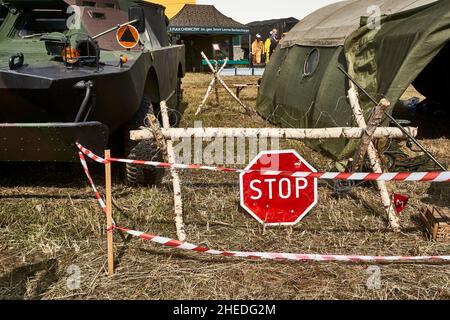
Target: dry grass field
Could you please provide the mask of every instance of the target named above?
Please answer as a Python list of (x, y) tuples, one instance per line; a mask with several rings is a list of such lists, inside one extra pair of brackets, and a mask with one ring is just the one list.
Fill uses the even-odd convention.
[[(78, 165), (22, 165), (0, 164), (0, 299), (267, 299), (450, 299), (450, 264), (380, 264), (381, 288), (369, 290), (367, 283), (371, 275), (368, 264), (266, 262), (212, 257), (167, 249), (136, 239), (123, 239), (115, 233), (117, 265), (116, 275), (112, 278), (105, 277), (106, 249), (105, 220)], [(264, 229), (239, 207), (239, 187), (237, 174), (194, 172), (181, 172), (186, 225), (189, 242), (210, 247), (214, 249), (303, 253), (387, 255), (450, 255), (450, 245), (428, 241), (419, 220), (419, 210), (424, 204), (436, 202), (429, 190), (430, 184), (414, 183), (397, 183), (390, 185), (394, 191), (413, 196), (410, 205), (401, 215), (402, 233), (390, 232), (376, 189), (370, 186), (356, 187), (348, 197), (336, 198), (326, 184), (320, 183), (320, 202), (310, 215), (295, 228)], [(130, 188), (118, 181), (114, 182), (115, 217), (119, 225), (167, 237), (176, 237), (173, 212), (172, 184), (167, 178), (160, 188)], [(194, 113), (205, 92), (210, 76), (188, 74), (184, 82), (184, 98), (187, 108), (181, 127), (191, 127), (196, 120), (203, 120), (203, 126), (226, 127), (266, 127), (271, 125), (257, 116), (249, 117), (240, 113), (237, 104), (222, 93), (221, 107), (208, 109), (197, 118)], [(311, 150), (302, 143), (293, 141), (281, 144), (284, 149), (295, 149), (320, 170), (329, 170), (333, 165), (332, 161)], [(428, 138), (424, 133), (421, 140), (441, 159), (450, 164), (449, 136)], [(77, 267), (81, 275), (80, 289), (72, 290), (67, 285)], [(255, 106), (256, 88), (243, 90), (242, 97), (251, 106)], [(102, 169), (91, 164), (97, 185), (103, 186)], [(226, 78), (227, 83), (256, 82), (256, 78)]]

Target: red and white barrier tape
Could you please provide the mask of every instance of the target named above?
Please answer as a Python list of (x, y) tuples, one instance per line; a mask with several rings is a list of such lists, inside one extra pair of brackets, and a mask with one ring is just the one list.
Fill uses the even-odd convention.
[[(106, 214), (107, 208), (106, 204), (104, 200), (98, 191), (93, 180), (88, 167), (86, 161), (82, 152), (79, 152), (79, 156), (81, 164), (83, 168), (87, 178), (94, 192), (95, 196), (95, 198), (98, 202), (103, 212)], [(113, 225), (116, 225), (115, 221), (113, 219)]]
[(186, 170), (201, 170), (232, 173), (254, 173), (259, 172), (264, 175), (273, 176), (282, 175), (286, 175), (298, 178), (314, 178), (328, 180), (341, 180), (364, 181), (398, 181), (421, 182), (450, 182), (450, 172), (428, 172), (406, 173), (322, 173), (300, 172), (268, 171), (270, 170), (249, 170), (233, 169), (221, 167), (215, 167), (195, 165), (172, 164), (168, 163), (137, 160), (119, 159), (113, 158), (106, 160), (96, 155), (89, 150), (77, 143), (78, 148), (87, 156), (98, 163), (106, 164), (108, 162), (115, 162), (156, 167), (161, 168), (170, 168)]
[[(172, 248), (217, 256), (249, 259), (256, 260), (294, 261), (301, 262), (357, 262), (361, 263), (374, 262), (378, 263), (385, 262), (445, 262), (450, 261), (450, 256), (418, 256), (414, 257), (410, 256), (365, 256), (343, 255), (298, 254), (286, 253), (241, 252), (231, 251), (222, 251), (214, 250), (204, 247), (198, 246), (188, 243), (184, 243), (173, 239), (156, 236), (125, 228), (118, 227), (113, 220), (113, 227), (108, 232), (115, 230), (120, 231), (141, 239), (149, 241), (168, 247)], [(104, 201), (97, 189), (91, 176), (83, 154), (79, 153), (81, 163), (83, 167), (89, 182), (103, 211), (106, 212), (106, 206)]]
[(295, 261), (304, 262), (310, 261), (319, 262), (379, 262), (413, 262), (422, 261), (435, 262), (450, 261), (450, 256), (369, 256), (328, 255), (316, 254), (303, 254), (281, 253), (255, 252), (220, 251), (194, 245), (189, 243), (185, 243), (172, 239), (152, 235), (124, 228), (115, 227), (114, 229), (124, 232), (130, 235), (168, 247), (205, 254), (227, 257), (243, 258), (257, 260)]

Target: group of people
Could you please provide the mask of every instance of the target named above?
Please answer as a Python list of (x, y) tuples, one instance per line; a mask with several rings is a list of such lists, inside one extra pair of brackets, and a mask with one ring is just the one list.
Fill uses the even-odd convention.
[(252, 45), (252, 51), (251, 49), (252, 57), (252, 65), (256, 65), (269, 62), (272, 55), (278, 44), (280, 40), (278, 36), (278, 32), (277, 29), (273, 29), (270, 33), (268, 38), (264, 42), (260, 33), (258, 33)]

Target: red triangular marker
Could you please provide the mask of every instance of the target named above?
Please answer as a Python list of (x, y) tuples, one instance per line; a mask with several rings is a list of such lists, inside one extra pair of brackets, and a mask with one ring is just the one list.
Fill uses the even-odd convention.
[(394, 206), (397, 213), (399, 214), (406, 209), (410, 197), (406, 195), (394, 194)]

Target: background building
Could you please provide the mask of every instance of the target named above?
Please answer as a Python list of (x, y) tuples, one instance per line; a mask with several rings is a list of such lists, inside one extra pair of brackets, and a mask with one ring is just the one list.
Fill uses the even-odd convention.
[[(186, 4), (181, 11), (170, 20), (169, 31), (177, 40), (178, 43), (183, 43), (186, 48), (186, 70), (195, 72), (203, 70), (201, 52), (203, 51), (211, 59), (215, 59), (220, 60), (226, 57), (232, 60), (240, 60), (245, 56), (239, 51), (235, 58), (236, 47), (240, 48), (240, 41), (242, 36), (248, 37), (249, 31), (248, 27), (224, 15), (211, 5), (192, 5)], [(229, 64), (238, 63), (230, 60)]]
[(168, 17), (170, 19), (176, 15), (182, 9), (185, 4), (196, 4), (196, 0), (146, 0), (146, 1), (155, 3), (160, 4), (166, 7), (166, 14)]

